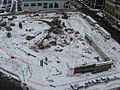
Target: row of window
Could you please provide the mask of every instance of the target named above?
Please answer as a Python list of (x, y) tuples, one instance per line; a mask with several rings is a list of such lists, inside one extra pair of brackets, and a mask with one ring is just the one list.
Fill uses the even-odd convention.
[(109, 2), (114, 3), (112, 4), (119, 5), (120, 7), (120, 0), (109, 0)]
[[(25, 1), (28, 2), (28, 1), (30, 2), (31, 1), (32, 2), (32, 1), (65, 1), (65, 0), (21, 0), (25, 2)], [(66, 1), (67, 1), (67, 0)]]
[(38, 4), (34, 3), (30, 3), (32, 4), (26, 3), (24, 3), (24, 7), (27, 7), (31, 6), (35, 7), (36, 6), (41, 6), (39, 7), (43, 6), (43, 8), (59, 8), (59, 7), (58, 3), (49, 3), (49, 6), (48, 3), (36, 3)]

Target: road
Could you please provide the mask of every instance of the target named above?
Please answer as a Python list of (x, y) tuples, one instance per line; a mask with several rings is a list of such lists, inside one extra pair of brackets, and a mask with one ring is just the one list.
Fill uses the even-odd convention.
[(8, 77), (2, 77), (5, 76), (4, 74), (0, 72), (0, 90), (24, 90), (18, 85), (14, 85), (16, 84), (12, 83)]
[[(85, 14), (90, 16), (98, 22), (98, 24), (108, 31), (111, 35), (113, 39), (115, 39), (120, 45), (120, 31), (119, 31), (110, 25), (106, 20), (102, 20), (98, 19), (98, 17), (96, 15), (96, 11), (92, 11), (90, 10), (83, 4), (77, 0), (73, 1), (71, 0), (72, 4), (79, 10), (77, 11), (80, 11), (84, 13), (85, 13)], [(82, 8), (78, 6), (81, 5), (82, 5)]]

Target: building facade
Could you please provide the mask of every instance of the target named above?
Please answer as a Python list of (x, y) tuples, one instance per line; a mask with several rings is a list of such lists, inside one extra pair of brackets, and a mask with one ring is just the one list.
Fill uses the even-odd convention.
[[(108, 19), (111, 24), (116, 25), (120, 24), (120, 0), (106, 0), (105, 5), (105, 6), (104, 10)], [(119, 25), (119, 27), (120, 27), (120, 26)]]
[(2, 0), (0, 0), (0, 4), (2, 4)]
[(105, 4), (105, 0), (83, 0), (81, 1), (92, 9), (103, 9)]
[(69, 0), (22, 0), (22, 10), (25, 11), (34, 12), (32, 11), (46, 10), (50, 10), (63, 9), (69, 9)]

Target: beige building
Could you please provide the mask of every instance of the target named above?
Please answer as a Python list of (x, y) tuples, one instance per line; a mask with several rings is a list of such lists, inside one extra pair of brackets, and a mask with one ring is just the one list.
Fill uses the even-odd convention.
[(120, 23), (120, 0), (106, 0), (105, 5), (105, 6), (104, 10), (108, 18), (110, 23), (114, 25), (117, 25), (117, 27)]

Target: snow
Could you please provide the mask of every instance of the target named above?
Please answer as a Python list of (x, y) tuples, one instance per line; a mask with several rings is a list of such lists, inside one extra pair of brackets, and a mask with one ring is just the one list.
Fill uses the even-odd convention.
[[(114, 40), (112, 38), (106, 41), (104, 37), (94, 30), (91, 30), (95, 28), (88, 23), (85, 19), (83, 19), (80, 13), (75, 13), (70, 12), (72, 13), (68, 19), (61, 19), (62, 15), (53, 13), (51, 14), (45, 14), (45, 18), (41, 13), (39, 16), (30, 15), (32, 16), (30, 17), (26, 15), (18, 15), (17, 18), (10, 22), (8, 23), (15, 23), (15, 26), (10, 26), (12, 27), (12, 31), (6, 31), (5, 28), (1, 28), (0, 33), (0, 63), (0, 67), (1, 67), (17, 75), (21, 78), (21, 80), (37, 90), (71, 90), (70, 88), (70, 84), (73, 84), (78, 83), (78, 85), (84, 85), (84, 83), (90, 80), (94, 80), (97, 78), (99, 78), (107, 76), (112, 76), (116, 75), (120, 76), (119, 64), (120, 54), (120, 47), (118, 43)], [(99, 63), (104, 61), (94, 48), (87, 43), (84, 37), (85, 37), (85, 33), (89, 34), (90, 36), (103, 51), (108, 55), (111, 60), (115, 60), (115, 66), (117, 67), (114, 67), (108, 71), (103, 72), (95, 74), (88, 73), (84, 74), (76, 75), (72, 75), (71, 78), (68, 74), (70, 68), (87, 64)], [(59, 19), (62, 23), (64, 22), (66, 27), (61, 28), (64, 32), (64, 34), (62, 35), (51, 33), (52, 39), (51, 37), (48, 41), (46, 38), (43, 42), (45, 45), (54, 40), (55, 37), (57, 37), (56, 43), (59, 45), (55, 46), (51, 46), (50, 48), (42, 49), (38, 49), (36, 43), (41, 42), (43, 38), (47, 35), (47, 30), (51, 28), (51, 26), (47, 24), (48, 23), (41, 21), (44, 20), (50, 22), (52, 21), (54, 16), (59, 17), (61, 17)], [(64, 31), (67, 27), (73, 29), (73, 33), (69, 34), (68, 33)], [(36, 37), (30, 40), (26, 40), (27, 35), (28, 36), (34, 36)], [(5, 35), (9, 32), (13, 36), (9, 38)], [(21, 22), (23, 27), (21, 30), (19, 27), (19, 22)], [(43, 60), (43, 66), (40, 66), (40, 61)], [(76, 31), (80, 31), (78, 35), (74, 35)], [(95, 57), (97, 56), (99, 57), (99, 61), (93, 58)], [(89, 89), (90, 90), (94, 88), (99, 88), (94, 86), (87, 89)], [(64, 39), (68, 43), (70, 44), (66, 45)], [(55, 50), (60, 50), (60, 49), (64, 50), (60, 52)], [(73, 38), (72, 42), (69, 38)], [(113, 47), (117, 48), (114, 51)], [(35, 47), (32, 50), (31, 47)], [(102, 86), (106, 87), (106, 84)], [(101, 88), (101, 84), (97, 86), (100, 86)]]
[(104, 17), (104, 14), (102, 12), (97, 12), (99, 13), (95, 14), (101, 17)]

